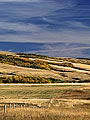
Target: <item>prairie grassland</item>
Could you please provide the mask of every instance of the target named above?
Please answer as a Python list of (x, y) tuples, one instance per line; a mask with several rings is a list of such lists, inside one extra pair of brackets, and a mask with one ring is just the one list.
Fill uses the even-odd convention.
[(17, 54), (10, 52), (4, 51), (0, 51), (0, 54), (3, 55), (10, 55), (15, 56)]
[[(40, 86), (29, 86), (27, 83), (27, 86), (19, 86), (12, 85), (14, 86), (6, 85), (8, 86), (0, 85), (0, 106), (5, 105), (3, 104), (9, 105), (9, 103), (17, 105), (18, 103), (22, 104), (22, 103), (26, 105), (27, 104), (32, 105), (35, 107), (34, 105), (36, 105), (37, 108), (32, 108), (26, 106), (25, 108), (20, 108), (16, 107), (15, 109), (10, 108), (12, 109), (7, 108), (7, 112), (5, 113), (1, 111), (0, 112), (0, 120), (90, 120), (90, 87), (89, 85), (85, 86), (86, 85), (80, 86), (69, 86), (65, 85), (61, 86), (62, 85), (52, 86), (44, 86), (46, 85)], [(56, 63), (58, 59), (54, 59), (53, 61), (48, 59), (52, 68), (51, 70), (45, 70), (30, 68), (16, 66), (12, 65), (4, 64), (0, 63), (0, 76), (13, 76), (11, 75), (37, 76), (49, 78), (50, 77), (62, 80), (62, 82), (65, 81), (67, 82), (68, 80), (72, 82), (74, 80), (77, 82), (81, 81), (88, 82), (86, 83), (90, 82), (90, 65), (80, 64), (84, 61), (79, 62), (72, 59), (64, 58), (60, 59), (61, 58), (58, 58), (59, 62), (67, 61), (72, 62), (72, 63), (76, 68), (61, 66), (60, 66)], [(89, 61), (85, 60), (85, 64), (86, 63)], [(5, 52), (5, 55), (8, 55), (8, 53), (6, 54)], [(52, 65), (54, 64), (54, 61), (56, 65)], [(45, 57), (42, 59), (45, 60)]]
[(10, 76), (15, 75), (30, 76), (34, 76), (38, 77), (38, 76), (42, 77), (51, 78), (49, 77), (62, 80), (62, 82), (67, 81), (81, 81), (90, 82), (90, 73), (89, 71), (81, 72), (83, 71), (82, 69), (80, 73), (79, 70), (75, 71), (71, 69), (73, 68), (59, 66), (53, 67), (55, 70), (45, 70), (30, 68), (28, 68), (16, 66), (5, 64), (0, 63), (0, 76)]
[(15, 103), (20, 102), (20, 101), (24, 103), (25, 102), (26, 104), (26, 100), (28, 102), (30, 102), (31, 99), (33, 103), (34, 100), (38, 101), (36, 100), (39, 99), (39, 100), (42, 99), (42, 100), (47, 99), (51, 99), (53, 98), (62, 100), (65, 99), (70, 100), (68, 99), (75, 100), (73, 99), (78, 100), (85, 100), (90, 101), (90, 86), (27, 86), (29, 85), (25, 86), (14, 86), (16, 85), (12, 86), (5, 86), (1, 85), (0, 88), (0, 103)]
[[(59, 86), (37, 86), (14, 86), (5, 86), (1, 85), (0, 88), (0, 103), (1, 105), (7, 103), (17, 103), (34, 104), (41, 107), (42, 108), (32, 108), (28, 107), (20, 108), (16, 107), (15, 109), (8, 109), (7, 107), (7, 111), (6, 113), (0, 112), (0, 120), (90, 120), (90, 86)], [(50, 103), (50, 100), (52, 100), (52, 102)], [(49, 103), (51, 104), (50, 106), (49, 108)]]
[(39, 85), (36, 86), (32, 85), (34, 86), (29, 86), (27, 83), (27, 86), (21, 86), (17, 85), (19, 86), (12, 85), (14, 86), (6, 85), (8, 86), (1, 85), (0, 88), (0, 99), (24, 99), (24, 98), (27, 99), (49, 99), (53, 97), (54, 96), (58, 96), (58, 98), (61, 98), (63, 95), (63, 98), (70, 97), (71, 95), (71, 98), (75, 96), (77, 99), (77, 95), (84, 98), (90, 97), (90, 88), (89, 84), (88, 86), (65, 86), (67, 85), (63, 86), (65, 85), (60, 86), (62, 85), (52, 86), (44, 86), (46, 85), (40, 86), (41, 85), (37, 86)]
[(10, 74), (13, 75), (11, 74), (18, 75), (32, 76), (33, 76), (47, 77), (48, 78), (52, 76), (54, 78), (60, 78), (59, 72), (50, 70), (45, 70), (39, 69), (29, 68), (16, 66), (5, 64), (0, 63), (0, 71), (1, 75), (0, 76), (10, 76)]
[[(63, 59), (58, 58), (54, 58), (52, 59), (48, 57), (37, 56), (37, 55), (35, 56), (34, 54), (34, 59), (32, 54), (29, 54), (29, 56), (25, 54), (21, 54), (25, 56), (21, 57), (19, 55), (13, 56), (15, 55), (11, 55), (15, 53), (1, 52), (0, 53), (1, 57), (0, 59), (2, 62), (0, 64), (0, 77), (7, 76), (21, 75), (22, 76), (33, 76), (38, 77), (38, 76), (47, 78), (51, 78), (58, 79), (63, 82), (74, 82), (72, 81), (77, 82), (88, 82), (86, 83), (90, 82), (90, 67), (89, 63), (87, 66), (87, 64), (83, 64), (83, 62), (77, 62), (73, 61), (77, 59), (61, 58)], [(46, 67), (46, 68), (43, 69), (40, 69), (37, 67), (35, 67), (39, 61), (39, 68), (41, 65), (42, 67), (43, 68), (43, 66)], [(32, 67), (34, 68), (29, 68), (31, 67), (27, 65), (30, 64), (31, 66), (32, 62), (34, 66), (35, 64), (35, 66)], [(27, 58), (30, 56), (32, 56), (32, 58)], [(51, 68), (46, 70), (46, 69), (47, 67)], [(41, 59), (37, 57), (41, 57), (43, 59)], [(45, 61), (45, 64), (42, 64), (40, 63), (44, 63)], [(48, 60), (44, 59), (47, 58), (48, 58)], [(87, 60), (85, 59), (85, 61), (89, 61)], [(9, 64), (8, 62), (9, 60)], [(26, 56), (28, 57), (25, 57)]]
[(86, 107), (76, 108), (66, 108), (57, 107), (53, 108), (17, 108), (14, 110), (10, 109), (12, 110), (10, 110), (6, 113), (0, 113), (0, 120), (90, 120), (90, 109)]
[[(28, 99), (33, 99), (31, 98), (36, 99), (42, 99), (51, 98), (57, 94), (59, 93), (60, 94), (63, 90), (72, 88), (73, 89), (72, 85), (71, 87), (67, 86), (27, 86), (29, 85), (25, 86), (8, 86), (10, 85), (6, 86), (1, 85), (0, 88), (0, 98), (3, 99), (25, 99), (23, 98)], [(75, 87), (77, 90), (76, 86)]]

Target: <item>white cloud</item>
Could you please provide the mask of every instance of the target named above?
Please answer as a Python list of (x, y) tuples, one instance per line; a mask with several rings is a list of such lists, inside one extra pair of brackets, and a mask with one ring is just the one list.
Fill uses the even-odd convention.
[(83, 30), (87, 29), (90, 29), (90, 27), (89, 26), (84, 24), (84, 23), (76, 21), (69, 21), (65, 23), (69, 25), (68, 26), (79, 28), (82, 28), (82, 30), (85, 29)]
[(90, 32), (88, 31), (81, 31), (69, 30), (55, 31), (57, 32), (53, 31), (48, 31), (44, 29), (40, 28), (42, 30), (40, 31), (39, 32), (37, 28), (37, 31), (33, 32), (29, 34), (29, 32), (27, 35), (27, 32), (23, 32), (23, 34), (21, 31), (21, 34), (12, 34), (0, 35), (0, 40), (3, 41), (1, 40), (5, 41), (9, 41), (13, 42), (11, 41), (22, 42), (20, 41), (25, 42), (63, 42), (68, 43), (72, 42), (81, 43), (90, 43)]
[[(0, 4), (0, 30), (4, 30), (17, 31), (18, 34), (7, 33), (3, 35), (4, 34), (0, 34), (0, 41), (7, 41), (32, 42), (81, 42), (83, 43), (88, 42), (86, 43), (90, 42), (90, 27), (82, 22), (81, 21), (73, 20), (74, 18), (72, 17), (79, 17), (80, 15), (83, 16), (83, 13), (81, 13), (82, 9), (80, 7), (81, 11), (78, 11), (79, 8), (74, 8), (76, 9), (72, 8), (76, 6), (76, 3), (74, 3), (75, 0), (33, 0), (0, 0), (0, 2), (22, 2), (18, 4), (19, 3), (11, 4)], [(37, 21), (28, 22), (32, 18), (37, 19), (37, 17), (41, 18), (45, 23), (42, 23), (40, 24), (41, 21), (40, 20), (38, 24)], [(23, 2), (31, 2), (29, 3), (23, 3)]]
[(41, 30), (42, 29), (38, 26), (33, 24), (28, 24), (14, 23), (0, 22), (0, 29), (11, 30), (23, 32), (37, 32)]

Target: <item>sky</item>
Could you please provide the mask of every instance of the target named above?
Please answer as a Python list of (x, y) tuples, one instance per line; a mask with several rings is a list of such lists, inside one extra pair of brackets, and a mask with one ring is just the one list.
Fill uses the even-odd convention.
[(68, 43), (72, 42), (81, 43), (85, 43), (90, 44), (90, 0), (0, 0), (0, 41), (20, 42), (41, 42), (39, 43), (47, 42), (45, 43), (49, 42), (53, 43), (54, 42), (63, 42)]

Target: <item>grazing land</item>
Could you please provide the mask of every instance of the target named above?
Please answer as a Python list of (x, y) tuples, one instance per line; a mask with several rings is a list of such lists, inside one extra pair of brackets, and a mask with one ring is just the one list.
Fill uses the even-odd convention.
[(3, 120), (90, 120), (90, 109), (86, 108), (88, 107), (76, 108), (67, 108), (69, 109), (65, 108), (61, 108), (57, 107), (59, 108), (45, 108), (47, 109), (43, 108), (45, 109), (41, 108), (42, 109), (38, 108), (29, 108), (31, 109), (27, 108), (28, 109), (24, 108), (23, 109), (21, 108), (13, 110), (15, 111), (11, 110), (9, 112), (5, 113), (0, 113), (0, 119)]
[(32, 54), (18, 53), (3, 52), (5, 51), (1, 52), (0, 53), (0, 120), (90, 120), (90, 59), (82, 58), (57, 58), (51, 57)]
[[(32, 54), (16, 53), (18, 54), (12, 53), (11, 54), (7, 52), (0, 52), (0, 83), (20, 83), (56, 83), (64, 83), (62, 82), (66, 83), (70, 82), (77, 83), (81, 83), (90, 82), (90, 61), (89, 57), (88, 59), (82, 58), (83, 59), (77, 58), (57, 58), (45, 56), (38, 55)], [(22, 78), (21, 80), (19, 79)], [(32, 80), (31, 78), (32, 76)], [(39, 79), (40, 77), (40, 81)], [(17, 80), (18, 78), (18, 82)]]
[(30, 120), (36, 120), (34, 119), (43, 120), (66, 120), (73, 120), (71, 119), (78, 120), (89, 120), (90, 118), (90, 87), (89, 85), (71, 86), (63, 85), (62, 87), (61, 85), (53, 86), (32, 86), (26, 85), (28, 86), (12, 86), (8, 85), (6, 86), (2, 85), (1, 87), (0, 85), (0, 106), (3, 106), (5, 103), (8, 106), (9, 103), (13, 104), (14, 102), (17, 106), (18, 103), (27, 105), (28, 104), (34, 106), (32, 107), (24, 107), (16, 107), (15, 109), (11, 108), (12, 109), (7, 108), (7, 112), (5, 113), (2, 111), (0, 111), (0, 119), (3, 120), (11, 120), (9, 119), (16, 120), (25, 120), (23, 119)]
[(73, 86), (67, 85), (57, 85), (51, 86), (53, 85), (48, 86), (50, 85), (46, 86), (47, 85), (39, 86), (41, 85), (33, 86), (35, 85), (30, 86), (27, 84), (28, 85), (23, 86), (25, 85), (21, 86), (14, 85), (10, 86), (12, 85), (3, 86), (5, 85), (0, 85), (0, 103), (1, 101), (6, 99), (7, 102), (7, 99), (11, 99), (11, 97), (13, 101), (14, 97), (16, 99), (33, 99), (31, 98), (36, 99), (52, 99), (50, 98), (55, 97), (59, 99), (60, 98), (67, 99), (67, 97), (72, 99), (72, 96), (73, 98), (75, 94), (75, 99), (78, 99), (79, 96), (79, 99), (85, 100), (89, 100), (90, 98), (90, 85), (79, 85), (81, 86), (77, 85), (76, 86), (74, 85), (75, 86), (71, 85)]

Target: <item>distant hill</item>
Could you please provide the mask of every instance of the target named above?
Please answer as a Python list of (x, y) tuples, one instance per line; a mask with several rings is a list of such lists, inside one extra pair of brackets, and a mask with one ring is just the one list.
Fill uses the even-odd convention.
[(10, 52), (4, 51), (0, 51), (0, 55), (10, 55), (15, 56), (17, 54)]
[(25, 52), (39, 54), (50, 56), (59, 57), (85, 57), (89, 58), (88, 57), (90, 58), (90, 44), (86, 44), (74, 43), (66, 43), (62, 42), (54, 43), (28, 43), (12, 42), (0, 42), (0, 51), (4, 51), (19, 52)]

